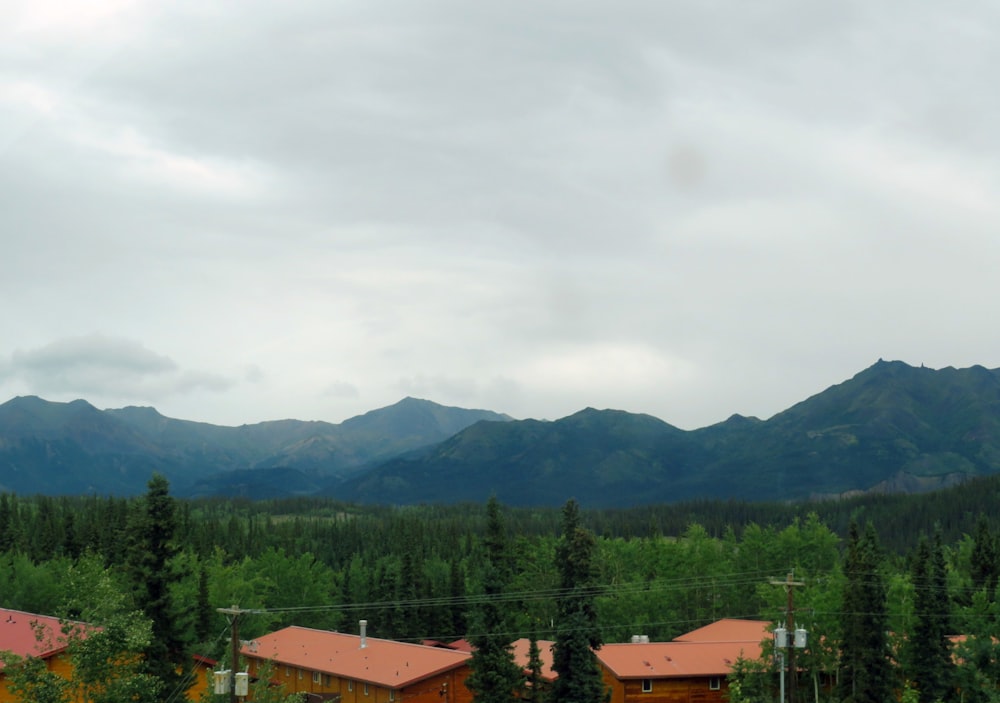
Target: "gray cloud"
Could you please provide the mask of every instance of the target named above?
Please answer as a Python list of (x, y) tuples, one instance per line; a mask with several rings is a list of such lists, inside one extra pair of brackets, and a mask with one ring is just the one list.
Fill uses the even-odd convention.
[(171, 395), (202, 391), (221, 392), (233, 387), (233, 382), (217, 374), (182, 369), (170, 358), (156, 353), (131, 340), (94, 335), (61, 339), (38, 348), (14, 351), (6, 365), (6, 379), (25, 383), (39, 393), (52, 394), (59, 397), (76, 396), (91, 398), (140, 398), (154, 400)]
[[(0, 392), (107, 394), (108, 402), (156, 402), (174, 416), (239, 423), (275, 416), (339, 420), (412, 394), (529, 416), (555, 417), (587, 405), (644, 411), (686, 428), (719, 421), (733, 412), (768, 416), (885, 356), (933, 366), (999, 365), (1000, 333), (985, 323), (998, 292), (992, 265), (1000, 255), (998, 101), (993, 68), (1000, 59), (1000, 12), (994, 3), (800, 3), (515, 0), (507, 3), (356, 1), (121, 3), (81, 5), (54, 1), (25, 4), (0, 30), (0, 231), (4, 232), (0, 310)], [(109, 330), (108, 339), (87, 338), (92, 329)]]

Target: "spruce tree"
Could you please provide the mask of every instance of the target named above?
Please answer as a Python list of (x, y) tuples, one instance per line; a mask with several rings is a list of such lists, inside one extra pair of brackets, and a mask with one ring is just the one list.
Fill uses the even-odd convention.
[(137, 504), (130, 516), (126, 531), (127, 537), (126, 568), (132, 587), (135, 604), (152, 623), (152, 637), (143, 654), (145, 671), (160, 681), (164, 691), (170, 693), (178, 689), (191, 664), (187, 648), (192, 639), (184, 624), (191, 621), (185, 612), (175, 604), (171, 588), (183, 578), (175, 567), (174, 560), (177, 550), (173, 541), (176, 522), (174, 499), (169, 495), (169, 483), (162, 475), (155, 474), (148, 483), (147, 493)]
[(562, 533), (556, 549), (556, 561), (560, 576), (560, 596), (558, 604), (558, 625), (553, 654), (553, 668), (558, 675), (552, 687), (552, 699), (561, 703), (603, 703), (608, 697), (594, 651), (601, 646), (602, 640), (596, 617), (595, 599), (596, 587), (596, 569), (595, 565), (596, 541), (592, 533), (581, 526), (577, 502), (571, 499), (564, 505)]
[(465, 575), (458, 556), (453, 556), (449, 566), (449, 598), (454, 605), (449, 609), (451, 616), (451, 633), (457, 638), (467, 635), (467, 626), (465, 610), (457, 605), (466, 600), (466, 590)]
[(528, 662), (528, 676), (524, 692), (521, 698), (532, 703), (543, 703), (545, 699), (545, 682), (543, 676), (543, 664), (536, 634), (532, 634), (529, 641)]
[(987, 596), (990, 600), (994, 600), (997, 583), (998, 560), (996, 540), (984, 515), (980, 515), (977, 521), (976, 532), (970, 560), (971, 577), (974, 588), (979, 589), (985, 589)]
[(0, 494), (0, 553), (5, 552), (13, 548), (15, 541), (13, 531), (13, 521), (12, 517), (13, 513), (11, 506), (9, 495), (5, 492)]
[(848, 544), (843, 566), (846, 581), (844, 589), (842, 608), (841, 676), (839, 682), (839, 698), (852, 703), (886, 703), (893, 699), (893, 673), (887, 629), (888, 611), (884, 578), (880, 570), (881, 556), (876, 533), (870, 522), (862, 534), (853, 519), (848, 529)]
[(506, 530), (498, 501), (492, 496), (487, 504), (487, 530), (483, 541), (482, 580), (483, 594), (471, 617), (473, 632), (469, 639), (475, 648), (470, 664), (472, 671), (466, 681), (467, 687), (472, 690), (474, 703), (509, 703), (522, 686), (524, 674), (514, 661), (512, 641), (511, 606), (503, 599), (512, 577), (512, 563)]
[(908, 641), (910, 676), (916, 689), (919, 703), (931, 703), (947, 700), (953, 688), (952, 646), (948, 638), (950, 626), (950, 605), (947, 592), (946, 569), (941, 542), (940, 531), (936, 531), (933, 545), (923, 536), (919, 542), (912, 568), (912, 581), (914, 588), (915, 623)]
[(200, 643), (208, 643), (213, 633), (213, 625), (215, 621), (216, 611), (211, 605), (209, 594), (209, 582), (207, 568), (203, 564), (198, 571), (198, 578), (196, 602), (194, 616), (194, 632), (196, 641)]

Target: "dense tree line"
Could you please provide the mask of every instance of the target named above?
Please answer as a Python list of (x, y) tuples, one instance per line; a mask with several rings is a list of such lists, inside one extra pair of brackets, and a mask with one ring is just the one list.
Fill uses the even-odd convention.
[[(589, 645), (625, 641), (637, 633), (662, 641), (725, 616), (782, 620), (785, 594), (769, 581), (790, 572), (807, 584), (798, 595), (798, 621), (815, 634), (797, 661), (805, 684), (834, 671), (839, 684), (825, 689), (827, 697), (861, 699), (857, 691), (912, 691), (918, 703), (932, 703), (959, 686), (975, 702), (988, 700), (1000, 669), (993, 634), (1000, 629), (1000, 608), (997, 604), (998, 528), (990, 512), (973, 513), (955, 502), (962, 492), (790, 506), (706, 502), (623, 511), (505, 509), (493, 501), (487, 506), (360, 507), (322, 499), (260, 501), (187, 501), (170, 498), (164, 481), (153, 481), (148, 495), (138, 498), (0, 496), (0, 607), (109, 622), (138, 606), (150, 624), (123, 622), (120, 630), (159, 661), (177, 663), (181, 651), (224, 657), (228, 621), (216, 608), (235, 604), (258, 611), (241, 623), (241, 635), (247, 639), (293, 623), (352, 632), (363, 617), (373, 636), (412, 640), (469, 638), (501, 662), (516, 637), (562, 641), (562, 654), (580, 655), (568, 633)], [(124, 604), (118, 613), (104, 612), (80, 597), (82, 572)], [(743, 666), (742, 689), (750, 695), (774, 675)], [(946, 636), (960, 633), (962, 660), (975, 666), (948, 667)], [(481, 691), (505, 691), (510, 679), (481, 674)], [(134, 672), (174, 687), (169, 668)], [(584, 682), (568, 696), (589, 700), (592, 683)], [(818, 684), (797, 689), (802, 699), (822, 689)], [(996, 491), (996, 482), (984, 482), (978, 493)], [(491, 609), (500, 600), (518, 606)], [(176, 629), (156, 630), (165, 621)]]

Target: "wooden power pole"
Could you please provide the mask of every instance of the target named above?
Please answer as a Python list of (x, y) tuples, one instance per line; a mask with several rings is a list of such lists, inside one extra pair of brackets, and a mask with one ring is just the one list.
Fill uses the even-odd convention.
[(240, 609), (236, 604), (228, 608), (217, 608), (218, 612), (226, 614), (230, 616), (231, 633), (231, 656), (229, 680), (230, 703), (238, 703), (238, 699), (236, 691), (236, 674), (239, 662), (239, 623), (240, 615), (251, 611)]
[[(770, 584), (784, 587), (787, 595), (786, 616), (786, 641), (778, 644), (787, 652), (787, 663), (789, 674), (788, 697), (789, 703), (794, 703), (796, 687), (795, 648), (794, 600), (793, 595), (795, 586), (805, 586), (804, 582), (794, 580), (794, 575), (790, 571), (784, 581), (771, 579)], [(790, 645), (788, 639), (792, 640)]]

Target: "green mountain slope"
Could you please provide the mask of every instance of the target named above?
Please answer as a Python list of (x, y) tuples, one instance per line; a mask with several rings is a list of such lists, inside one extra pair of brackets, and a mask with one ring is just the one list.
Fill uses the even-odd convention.
[(273, 479), (275, 474), (259, 474), (260, 482), (290, 496), (315, 489), (332, 476), (338, 480), (371, 463), (445, 439), (458, 430), (482, 419), (505, 420), (506, 416), (488, 411), (448, 408), (429, 401), (410, 398), (339, 424), (286, 420), (231, 427), (171, 419), (150, 408), (132, 407), (102, 411), (81, 400), (65, 403), (50, 402), (36, 397), (17, 397), (0, 406), (0, 490), (24, 493), (70, 494), (89, 493), (132, 494), (142, 492), (153, 470), (166, 475), (179, 495), (197, 485), (198, 494), (233, 494), (256, 495), (266, 488), (253, 486), (254, 476), (241, 476), (238, 488), (228, 472), (250, 469), (278, 469), (313, 478), (282, 483)]
[(869, 368), (765, 420), (738, 416), (702, 429), (686, 432), (651, 416), (589, 408), (556, 421), (516, 420), (490, 411), (449, 408), (413, 397), (337, 424), (291, 420), (227, 427), (170, 419), (147, 407), (100, 411), (85, 402), (52, 403), (36, 398), (16, 398), (0, 406), (0, 490), (48, 493), (139, 493), (153, 470), (166, 474), (178, 494), (276, 496), (318, 493), (348, 500), (397, 504), (485, 501), (492, 494), (508, 505), (560, 505), (571, 496), (592, 507), (630, 506), (708, 498), (752, 500), (791, 500), (875, 492), (919, 492), (957, 484), (974, 477), (1000, 473), (1000, 371), (980, 367), (935, 370), (882, 360)]
[(956, 484), (975, 476), (1000, 473), (1000, 372), (980, 368), (934, 370), (881, 360), (868, 369), (764, 421), (734, 416), (722, 423), (688, 433), (646, 416), (610, 411), (587, 410), (554, 423), (515, 422), (500, 426), (486, 423), (473, 426), (431, 450), (396, 459), (345, 482), (332, 493), (348, 500), (396, 503), (433, 501), (484, 500), (491, 494), (512, 505), (554, 505), (572, 496), (587, 506), (608, 507), (707, 498), (735, 498), (749, 500), (784, 500), (843, 495), (866, 491), (916, 492)]

